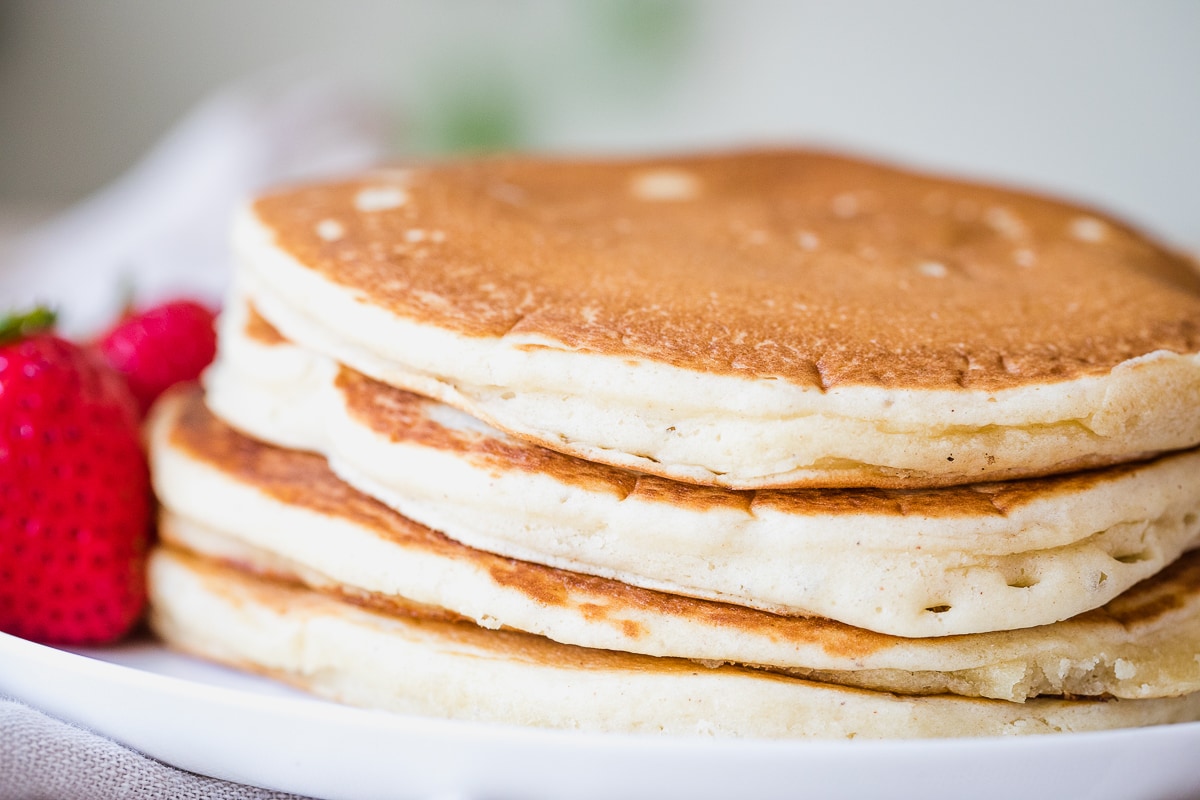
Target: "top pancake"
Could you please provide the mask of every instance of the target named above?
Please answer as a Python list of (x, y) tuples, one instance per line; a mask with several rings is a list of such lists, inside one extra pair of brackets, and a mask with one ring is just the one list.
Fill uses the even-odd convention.
[[(1115, 462), (1200, 442), (1200, 422), (1192, 411), (1200, 394), (1200, 282), (1185, 261), (1111, 219), (1075, 206), (1000, 189), (949, 181), (819, 153), (779, 151), (631, 161), (586, 162), (509, 158), (431, 166), (285, 191), (258, 200), (236, 235), (248, 293), (269, 320), (291, 339), (327, 352), (376, 378), (450, 402), (508, 431), (566, 452), (687, 481), (739, 487), (811, 485), (934, 485), (1053, 472)], [(813, 438), (785, 423), (816, 415), (844, 426), (815, 452), (791, 444)], [(1088, 435), (1062, 449), (1071, 432), (1055, 429), (1082, 421)], [(632, 415), (636, 423), (614, 433), (612, 420)], [(874, 438), (890, 445), (837, 445)], [(1017, 432), (1000, 442), (996, 426)], [(927, 444), (949, 430), (952, 439)]]

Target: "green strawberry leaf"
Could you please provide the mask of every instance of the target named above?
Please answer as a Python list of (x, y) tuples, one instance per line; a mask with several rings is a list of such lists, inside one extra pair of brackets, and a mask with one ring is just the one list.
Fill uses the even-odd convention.
[(45, 306), (38, 306), (29, 310), (5, 315), (0, 318), (0, 345), (53, 328), (57, 316), (55, 311)]

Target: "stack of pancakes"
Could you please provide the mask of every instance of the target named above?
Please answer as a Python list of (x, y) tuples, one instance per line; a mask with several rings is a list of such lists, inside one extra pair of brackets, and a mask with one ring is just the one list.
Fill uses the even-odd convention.
[(355, 180), (289, 189), (258, 199), (235, 223), (238, 275), (221, 322), (219, 358), (200, 389), (175, 392), (157, 407), (149, 430), (163, 537), (151, 565), (154, 626), (172, 646), (284, 679), (345, 702), (423, 714), (568, 728), (781, 737), (957, 736), (1083, 730), (1200, 719), (1200, 550), (1200, 375), (1200, 282), (1188, 262), (1107, 217), (1060, 202), (812, 152), (784, 151), (603, 162), (506, 158), (377, 171)]

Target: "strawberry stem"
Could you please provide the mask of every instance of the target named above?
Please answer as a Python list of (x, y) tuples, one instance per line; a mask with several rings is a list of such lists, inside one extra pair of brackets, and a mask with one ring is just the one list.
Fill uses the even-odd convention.
[(46, 306), (39, 306), (29, 310), (8, 314), (0, 318), (0, 344), (5, 344), (14, 340), (50, 329), (54, 326), (56, 319), (56, 312)]
[(136, 280), (130, 273), (125, 273), (120, 277), (119, 284), (119, 296), (121, 304), (120, 319), (127, 319), (136, 313), (135, 299), (136, 295)]

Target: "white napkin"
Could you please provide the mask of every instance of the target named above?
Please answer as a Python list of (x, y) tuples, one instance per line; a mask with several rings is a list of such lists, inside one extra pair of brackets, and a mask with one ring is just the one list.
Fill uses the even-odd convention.
[(0, 301), (9, 309), (41, 300), (59, 308), (61, 328), (72, 334), (95, 332), (118, 312), (128, 285), (140, 304), (182, 294), (218, 301), (231, 269), (227, 235), (231, 212), (254, 191), (273, 184), (350, 171), (380, 159), (386, 150), (384, 116), (354, 88), (342, 82), (281, 72), (254, 78), (216, 93), (191, 112), (131, 170), (108, 187), (13, 244), (0, 267)]

